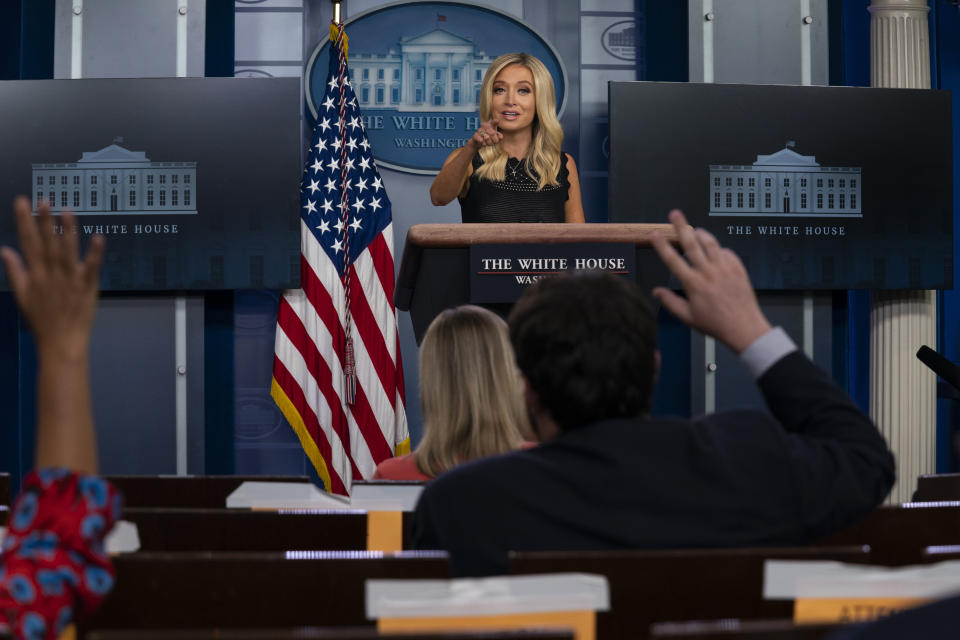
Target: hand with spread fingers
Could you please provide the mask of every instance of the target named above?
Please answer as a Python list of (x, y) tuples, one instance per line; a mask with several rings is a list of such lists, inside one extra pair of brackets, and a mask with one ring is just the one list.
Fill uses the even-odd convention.
[(689, 225), (681, 211), (673, 209), (668, 216), (676, 231), (684, 256), (680, 255), (672, 245), (660, 234), (654, 234), (653, 245), (660, 257), (681, 284), (686, 294), (686, 299), (664, 287), (655, 287), (653, 294), (668, 310), (689, 326), (721, 341), (738, 354), (772, 328), (760, 308), (753, 288), (742, 262), (732, 250), (722, 247), (711, 233), (703, 229), (695, 229)]
[(503, 138), (503, 134), (498, 130), (499, 119), (495, 118), (482, 123), (480, 127), (471, 138), (471, 142), (475, 144), (478, 149), (487, 146), (494, 146), (500, 142)]
[(74, 217), (69, 211), (61, 214), (62, 233), (58, 233), (48, 203), (40, 203), (36, 220), (32, 214), (30, 200), (20, 197), (13, 203), (22, 256), (10, 247), (3, 247), (0, 252), (15, 298), (33, 333), (41, 356), (48, 352), (59, 357), (85, 358), (98, 297), (99, 271), (104, 252), (104, 239), (100, 236), (93, 236), (85, 260), (79, 257), (78, 238)]

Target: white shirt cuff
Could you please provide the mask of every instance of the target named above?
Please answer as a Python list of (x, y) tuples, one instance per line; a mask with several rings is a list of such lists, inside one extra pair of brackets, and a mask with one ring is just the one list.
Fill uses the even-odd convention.
[(788, 354), (797, 350), (797, 346), (781, 327), (775, 327), (751, 343), (739, 356), (742, 363), (756, 380), (778, 361)]

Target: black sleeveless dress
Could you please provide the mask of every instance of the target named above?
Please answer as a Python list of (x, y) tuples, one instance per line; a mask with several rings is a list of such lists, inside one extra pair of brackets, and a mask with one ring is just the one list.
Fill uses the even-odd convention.
[(466, 196), (459, 198), (462, 212), (462, 223), (526, 222), (565, 222), (564, 206), (568, 198), (569, 184), (566, 154), (563, 154), (561, 166), (557, 178), (559, 184), (537, 191), (537, 181), (530, 178), (525, 171), (525, 160), (508, 159), (506, 170), (506, 180), (499, 182), (476, 178), (476, 170), (484, 163), (478, 153), (472, 160), (474, 172), (471, 176)]

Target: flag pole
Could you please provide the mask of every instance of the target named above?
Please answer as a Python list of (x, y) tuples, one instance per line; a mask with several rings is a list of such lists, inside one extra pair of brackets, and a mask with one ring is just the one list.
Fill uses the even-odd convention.
[(351, 307), (351, 262), (350, 213), (348, 203), (348, 192), (349, 186), (348, 175), (346, 133), (346, 87), (349, 82), (346, 69), (346, 51), (347, 45), (342, 22), (341, 10), (342, 0), (331, 0), (333, 7), (331, 38), (336, 34), (336, 47), (339, 57), (339, 71), (337, 80), (339, 85), (339, 140), (343, 143), (340, 150), (341, 188), (341, 200), (340, 204), (344, 259), (344, 267), (342, 279), (344, 290), (344, 357), (343, 368), (345, 388), (344, 398), (350, 407), (355, 403), (357, 384), (356, 361), (353, 337), (353, 321)]

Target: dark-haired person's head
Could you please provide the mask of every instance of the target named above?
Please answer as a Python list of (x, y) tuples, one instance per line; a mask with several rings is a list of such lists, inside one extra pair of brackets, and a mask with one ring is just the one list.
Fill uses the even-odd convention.
[(527, 291), (517, 303), (509, 317), (510, 336), (519, 367), (534, 397), (527, 400), (547, 412), (559, 428), (564, 431), (606, 419), (640, 416), (649, 412), (651, 395), (658, 368), (655, 318), (645, 297), (637, 286), (620, 277), (600, 272), (582, 272), (541, 279)]

